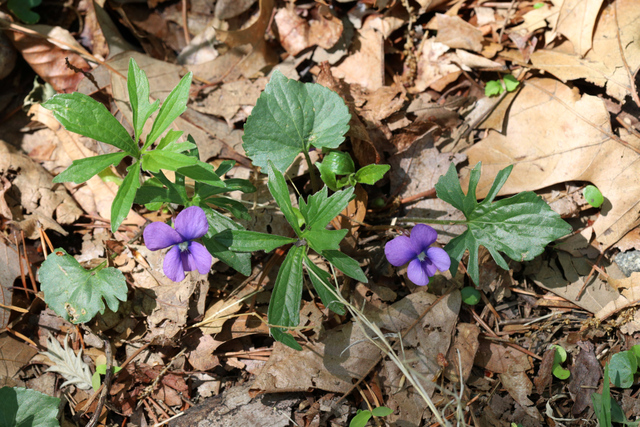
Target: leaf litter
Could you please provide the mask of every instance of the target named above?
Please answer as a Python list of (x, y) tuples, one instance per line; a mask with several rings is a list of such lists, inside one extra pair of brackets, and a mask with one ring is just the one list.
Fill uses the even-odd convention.
[[(574, 419), (578, 426), (595, 419), (591, 393), (602, 386), (602, 367), (612, 353), (630, 348), (639, 329), (637, 267), (618, 268), (617, 253), (639, 251), (636, 165), (639, 151), (635, 75), (640, 62), (636, 32), (638, 9), (632, 0), (555, 0), (551, 2), (485, 2), (481, 5), (444, 1), (430, 2), (284, 3), (271, 0), (215, 3), (194, 0), (187, 2), (156, 2), (118, 7), (84, 3), (64, 20), (41, 14), (44, 26), (27, 26), (3, 9), (0, 21), (14, 48), (24, 59), (3, 82), (14, 82), (27, 95), (36, 76), (60, 92), (80, 91), (98, 98), (132, 130), (124, 77), (131, 56), (149, 75), (152, 99), (163, 99), (189, 69), (196, 74), (188, 110), (173, 126), (195, 137), (201, 160), (217, 165), (226, 158), (238, 162), (227, 176), (263, 180), (251, 170), (242, 145), (242, 128), (275, 69), (300, 81), (317, 81), (343, 98), (351, 115), (345, 151), (352, 153), (358, 165), (391, 164), (391, 172), (379, 185), (357, 187), (357, 198), (332, 225), (349, 231), (343, 250), (366, 265), (368, 285), (339, 277), (343, 291), (394, 346), (409, 373), (456, 425), (513, 423), (544, 425), (551, 420)], [(132, 421), (159, 423), (184, 412), (185, 420), (215, 393), (218, 405), (259, 412), (265, 425), (287, 425), (289, 418), (301, 425), (346, 425), (357, 409), (387, 406), (395, 411), (377, 425), (432, 425), (437, 420), (399, 366), (354, 316), (334, 314), (307, 290), (296, 336), (304, 345), (299, 353), (271, 340), (264, 316), (283, 252), (255, 253), (249, 279), (217, 261), (208, 279), (189, 274), (177, 285), (162, 275), (162, 257), (137, 244), (147, 211), (136, 205), (114, 237), (105, 236), (122, 165), (81, 185), (53, 184), (50, 179), (76, 160), (110, 152), (110, 147), (66, 131), (39, 104), (30, 108), (30, 119), (20, 111), (21, 98), (3, 110), (0, 125), (8, 128), (13, 114), (22, 117), (23, 127), (9, 132), (0, 164), (0, 212), (6, 270), (2, 270), (1, 385), (24, 386), (44, 377), (36, 365), (49, 330), (61, 340), (70, 333), (70, 346), (95, 370), (95, 351), (104, 355), (105, 336), (115, 352), (114, 364), (125, 367), (112, 383), (107, 401)], [(437, 275), (429, 289), (416, 288), (385, 261), (382, 247), (404, 227), (424, 219), (459, 220), (462, 214), (434, 196), (436, 183), (453, 161), (463, 179), (478, 162), (483, 162), (477, 197), (482, 200), (499, 171), (513, 163), (514, 169), (498, 196), (534, 190), (572, 223), (575, 232), (531, 261), (512, 260), (503, 272), (481, 248), (478, 288), (484, 296), (479, 306), (462, 306), (457, 289), (471, 282), (462, 272)], [(130, 296), (80, 329), (47, 310), (33, 292), (49, 238), (91, 268), (105, 259), (124, 272)], [(247, 227), (288, 236), (289, 230), (264, 187), (242, 198), (254, 215)], [(550, 345), (560, 343), (569, 353), (571, 376), (566, 382), (551, 375)], [(483, 86), (510, 73), (519, 78), (519, 89), (498, 98), (486, 98)], [(593, 184), (605, 195), (601, 210), (590, 208), (578, 195), (586, 184)], [(290, 168), (291, 198), (306, 185), (308, 170), (303, 166)], [(465, 227), (439, 224), (440, 244), (446, 244)], [(278, 415), (262, 409), (268, 395), (280, 400)], [(220, 426), (233, 421), (233, 410), (215, 413)], [(92, 394), (72, 386), (65, 388), (84, 403)], [(79, 410), (89, 418), (96, 409), (88, 406)]]

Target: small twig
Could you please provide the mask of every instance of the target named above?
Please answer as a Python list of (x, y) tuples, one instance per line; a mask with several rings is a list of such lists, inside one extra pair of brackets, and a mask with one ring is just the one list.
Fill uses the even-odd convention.
[(105, 347), (106, 367), (106, 372), (104, 381), (101, 387), (102, 389), (96, 408), (95, 412), (90, 420), (85, 427), (94, 427), (97, 425), (109, 391), (113, 375), (112, 368), (112, 360), (111, 347), (109, 341), (103, 339)]
[(620, 27), (618, 19), (618, 6), (617, 2), (614, 2), (614, 12), (616, 23), (616, 34), (621, 57), (623, 63), (626, 71), (628, 75), (630, 83), (630, 90), (632, 98), (636, 104), (636, 106), (640, 108), (640, 100), (635, 83), (635, 75), (631, 71), (630, 67), (626, 59), (623, 46), (622, 45), (620, 30)]
[(188, 28), (188, 21), (187, 12), (188, 0), (182, 0), (182, 13), (183, 29), (184, 33), (185, 41), (187, 45), (191, 43), (191, 39)]

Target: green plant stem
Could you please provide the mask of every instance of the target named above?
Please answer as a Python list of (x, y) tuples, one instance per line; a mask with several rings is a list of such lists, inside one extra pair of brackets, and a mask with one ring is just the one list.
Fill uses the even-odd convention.
[(319, 179), (316, 173), (315, 167), (311, 161), (309, 154), (307, 150), (305, 150), (304, 153), (305, 159), (307, 163), (310, 175), (311, 183), (313, 190), (314, 194), (315, 193), (320, 190), (321, 186), (320, 185)]
[(449, 225), (453, 225), (460, 224), (465, 225), (469, 222), (465, 220), (439, 220), (427, 218), (411, 217), (406, 217), (404, 218), (398, 218), (398, 221), (403, 222), (417, 222), (430, 224)]

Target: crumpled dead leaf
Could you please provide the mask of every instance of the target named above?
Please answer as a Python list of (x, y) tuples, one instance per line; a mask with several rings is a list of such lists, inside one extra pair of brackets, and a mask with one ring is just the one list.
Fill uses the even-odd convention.
[[(32, 239), (39, 239), (38, 222), (45, 229), (52, 229), (63, 235), (68, 234), (59, 224), (70, 224), (76, 221), (82, 213), (72, 198), (62, 186), (53, 184), (51, 175), (43, 168), (26, 155), (16, 152), (4, 141), (0, 140), (0, 177), (11, 177), (11, 186), (4, 193), (4, 198), (0, 202), (0, 211), (3, 215), (10, 214), (6, 219), (13, 219), (25, 232), (26, 237)], [(27, 213), (23, 215), (23, 209)]]
[(5, 386), (12, 387), (19, 385), (23, 385), (23, 382), (17, 377), (17, 373), (30, 362), (31, 358), (39, 352), (25, 343), (14, 338), (5, 332), (0, 337), (0, 388)]
[[(0, 329), (5, 328), (9, 322), (10, 315), (10, 311), (7, 307), (12, 305), (13, 287), (15, 279), (21, 275), (20, 270), (20, 265), (21, 259), (18, 254), (15, 247), (6, 245), (4, 241), (0, 240), (0, 303), (3, 305), (0, 309)], [(2, 360), (1, 355), (0, 360)]]
[(340, 40), (343, 30), (343, 24), (341, 20), (332, 14), (328, 6), (322, 5), (312, 11), (312, 18), (308, 21), (297, 14), (295, 8), (291, 4), (277, 10), (274, 19), (277, 26), (280, 42), (284, 49), (292, 55), (296, 55), (306, 49), (313, 46), (317, 46), (326, 50), (331, 49)]
[(559, 13), (556, 30), (572, 42), (575, 50), (580, 56), (584, 56), (592, 46), (592, 39), (594, 30), (599, 12), (602, 6), (603, 0), (564, 0)]
[(481, 31), (458, 16), (448, 16), (444, 14), (436, 14), (436, 22), (438, 30), (435, 41), (443, 44), (453, 49), (459, 48), (478, 52), (482, 52), (482, 46), (483, 36)]

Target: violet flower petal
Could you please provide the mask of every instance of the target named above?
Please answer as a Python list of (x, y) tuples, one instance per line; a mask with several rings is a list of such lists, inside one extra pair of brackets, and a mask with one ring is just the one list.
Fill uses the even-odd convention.
[(407, 271), (407, 275), (410, 280), (415, 284), (419, 286), (426, 286), (429, 282), (429, 277), (426, 270), (426, 262), (421, 262), (417, 258), (410, 262)]
[(436, 265), (429, 259), (427, 258), (422, 261), (422, 264), (423, 268), (428, 276), (428, 277), (432, 277), (436, 274), (437, 270), (437, 269)]
[(209, 226), (205, 213), (202, 208), (196, 206), (192, 206), (185, 209), (176, 216), (175, 223), (175, 230), (186, 240), (191, 240), (199, 238), (203, 236), (207, 233)]
[(449, 269), (451, 265), (451, 259), (447, 252), (443, 249), (436, 247), (432, 247), (427, 250), (426, 254), (430, 261), (436, 266), (439, 271), (445, 271)]
[(435, 242), (437, 238), (437, 231), (428, 225), (424, 224), (417, 224), (412, 230), (410, 235), (410, 239), (417, 253), (425, 252), (429, 247), (429, 246)]
[(181, 255), (180, 248), (177, 246), (173, 246), (167, 253), (164, 259), (163, 266), (163, 270), (166, 276), (171, 280), (175, 282), (181, 282), (185, 277)]
[(206, 274), (210, 271), (212, 263), (212, 256), (206, 248), (201, 244), (197, 242), (191, 242), (189, 246), (190, 256), (193, 260), (197, 269), (200, 274)]
[(418, 254), (413, 246), (409, 237), (403, 236), (398, 236), (385, 244), (385, 255), (390, 264), (397, 266), (401, 266), (416, 258)]
[(153, 251), (166, 248), (168, 247), (183, 242), (183, 237), (178, 232), (168, 225), (162, 222), (153, 222), (144, 228), (143, 236), (145, 245), (148, 249)]

